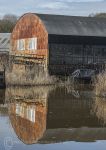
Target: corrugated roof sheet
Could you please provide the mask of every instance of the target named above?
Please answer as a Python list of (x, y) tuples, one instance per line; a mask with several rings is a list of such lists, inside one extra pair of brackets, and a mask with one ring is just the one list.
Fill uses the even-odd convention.
[(67, 35), (84, 36), (93, 36), (106, 37), (106, 19), (104, 18), (88, 17), (71, 16), (56, 15), (40, 14), (36, 14), (43, 22), (46, 27), (47, 30), (49, 34), (63, 35)]
[(0, 33), (0, 52), (3, 51), (4, 52), (5, 51), (9, 51), (10, 45), (10, 33)]

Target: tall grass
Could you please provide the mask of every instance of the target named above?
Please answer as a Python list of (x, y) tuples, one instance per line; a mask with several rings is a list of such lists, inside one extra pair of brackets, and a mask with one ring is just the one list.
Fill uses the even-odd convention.
[(8, 70), (6, 72), (6, 85), (8, 86), (12, 85), (19, 86), (26, 86), (33, 85), (31, 86), (40, 85), (50, 85), (67, 86), (73, 86), (74, 81), (73, 80), (72, 78), (67, 76), (67, 77), (51, 76), (48, 74), (47, 68), (45, 71), (43, 68), (39, 68), (43, 66), (34, 66), (36, 67), (31, 69), (29, 68), (27, 69), (26, 70), (24, 65), (14, 65), (12, 71)]
[(35, 73), (32, 78), (32, 74), (28, 74), (27, 72), (23, 70), (19, 71), (20, 70), (16, 70), (12, 72), (7, 72), (6, 75), (6, 83), (7, 87), (9, 85), (25, 85), (23, 86), (28, 85), (48, 85), (55, 84), (57, 80), (55, 76), (49, 76), (48, 73), (44, 72), (39, 72), (39, 75), (35, 75), (37, 74)]
[(95, 89), (96, 95), (102, 97), (106, 97), (106, 71), (102, 73), (100, 73), (97, 77), (97, 79), (95, 85)]

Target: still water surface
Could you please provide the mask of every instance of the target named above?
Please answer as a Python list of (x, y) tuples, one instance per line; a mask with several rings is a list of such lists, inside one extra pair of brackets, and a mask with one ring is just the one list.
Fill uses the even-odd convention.
[(61, 87), (42, 87), (24, 88), (20, 88), (10, 87), (5, 90), (0, 90), (0, 150), (60, 150), (58, 149), (65, 150), (106, 150), (106, 99), (100, 99), (99, 97), (95, 97), (95, 94), (92, 88), (84, 88), (72, 89), (69, 87), (65, 88)]

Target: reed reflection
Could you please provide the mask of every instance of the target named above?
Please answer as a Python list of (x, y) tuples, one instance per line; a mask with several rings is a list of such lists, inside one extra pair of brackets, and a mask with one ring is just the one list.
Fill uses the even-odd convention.
[(106, 126), (106, 98), (98, 97), (96, 97), (94, 103), (94, 105), (92, 107), (93, 114), (97, 116), (99, 122), (104, 126)]
[(5, 89), (0, 89), (0, 116), (8, 116), (8, 109), (7, 105), (5, 101)]

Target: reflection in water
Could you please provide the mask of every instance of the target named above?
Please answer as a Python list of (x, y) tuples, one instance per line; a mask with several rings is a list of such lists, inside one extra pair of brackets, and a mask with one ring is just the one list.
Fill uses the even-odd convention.
[(5, 90), (4, 89), (0, 89), (0, 104), (4, 104), (5, 102)]
[(104, 125), (102, 126), (106, 126), (106, 99), (104, 98), (96, 97), (95, 102), (94, 100), (94, 105), (91, 107), (93, 107), (93, 111), (94, 113), (97, 117), (101, 123), (102, 124)]
[(7, 116), (8, 112), (7, 104), (5, 102), (5, 89), (0, 89), (0, 116)]
[[(35, 123), (35, 117), (36, 107), (33, 105), (29, 105), (29, 106), (25, 103), (21, 104), (23, 103), (19, 104), (21, 103), (17, 103), (15, 106), (15, 114), (19, 116), (32, 122)], [(11, 110), (11, 109), (10, 108), (10, 110)]]
[[(62, 88), (57, 88), (50, 92), (48, 98), (48, 108), (47, 125), (47, 129), (45, 134), (40, 141), (42, 143), (49, 143), (54, 142), (73, 141), (77, 141), (84, 142), (84, 141), (88, 142), (88, 141), (92, 142), (98, 140), (106, 140), (106, 129), (104, 126), (103, 121), (100, 120), (98, 116), (95, 112), (94, 106), (96, 107), (96, 111), (99, 112), (99, 110), (97, 107), (97, 101), (96, 103), (97, 98), (94, 96), (94, 92), (90, 90), (88, 92), (88, 89), (76, 91), (76, 95), (75, 92), (71, 91), (70, 92)], [(102, 108), (100, 108), (104, 113), (104, 115), (100, 116), (100, 118), (102, 117), (104, 121), (105, 119), (106, 113), (105, 108), (106, 110), (106, 106), (103, 105)], [(98, 107), (101, 107), (101, 105), (98, 105)]]
[[(31, 92), (28, 91), (28, 89), (21, 89), (15, 88), (17, 89), (8, 89), (7, 94), (11, 92), (11, 98), (9, 96), (9, 100), (12, 102), (9, 105), (9, 115), (11, 122), (13, 128), (20, 140), (21, 139), (24, 143), (29, 144), (36, 143), (43, 135), (46, 129), (46, 123), (47, 103), (46, 104), (47, 97), (47, 93), (44, 92), (46, 91), (41, 88), (37, 89), (38, 90), (31, 88), (30, 90)], [(14, 93), (16, 93), (18, 94), (14, 96)], [(12, 98), (12, 100), (10, 99)], [(14, 101), (13, 99), (14, 97)]]
[(30, 104), (23, 102), (21, 103), (12, 103), (9, 108), (9, 114), (12, 125), (17, 135), (24, 143), (29, 144), (36, 143), (37, 140), (43, 136), (43, 134), (46, 129), (46, 106), (41, 105), (43, 104), (37, 103), (39, 104), (33, 103), (28, 103)]
[(47, 124), (47, 128), (76, 128), (84, 126), (91, 127), (97, 127), (101, 125), (99, 124), (96, 116), (91, 115), (91, 110), (93, 102), (93, 92), (91, 91), (76, 91), (76, 95), (75, 92), (75, 91), (70, 92), (70, 93), (65, 90), (62, 88), (57, 88), (50, 92), (48, 98), (48, 115)]
[(106, 108), (105, 99), (104, 101), (99, 98), (94, 96), (93, 90), (89, 89), (71, 90), (61, 87), (55, 87), (57, 88), (49, 87), (36, 87), (32, 88), (8, 88), (6, 91), (6, 100), (8, 103), (9, 113), (9, 117), (13, 128), (16, 134), (19, 138), (22, 141), (26, 144), (39, 143), (50, 143), (66, 141), (87, 141), (106, 140), (106, 133), (105, 135), (106, 129), (105, 127), (106, 123)]

